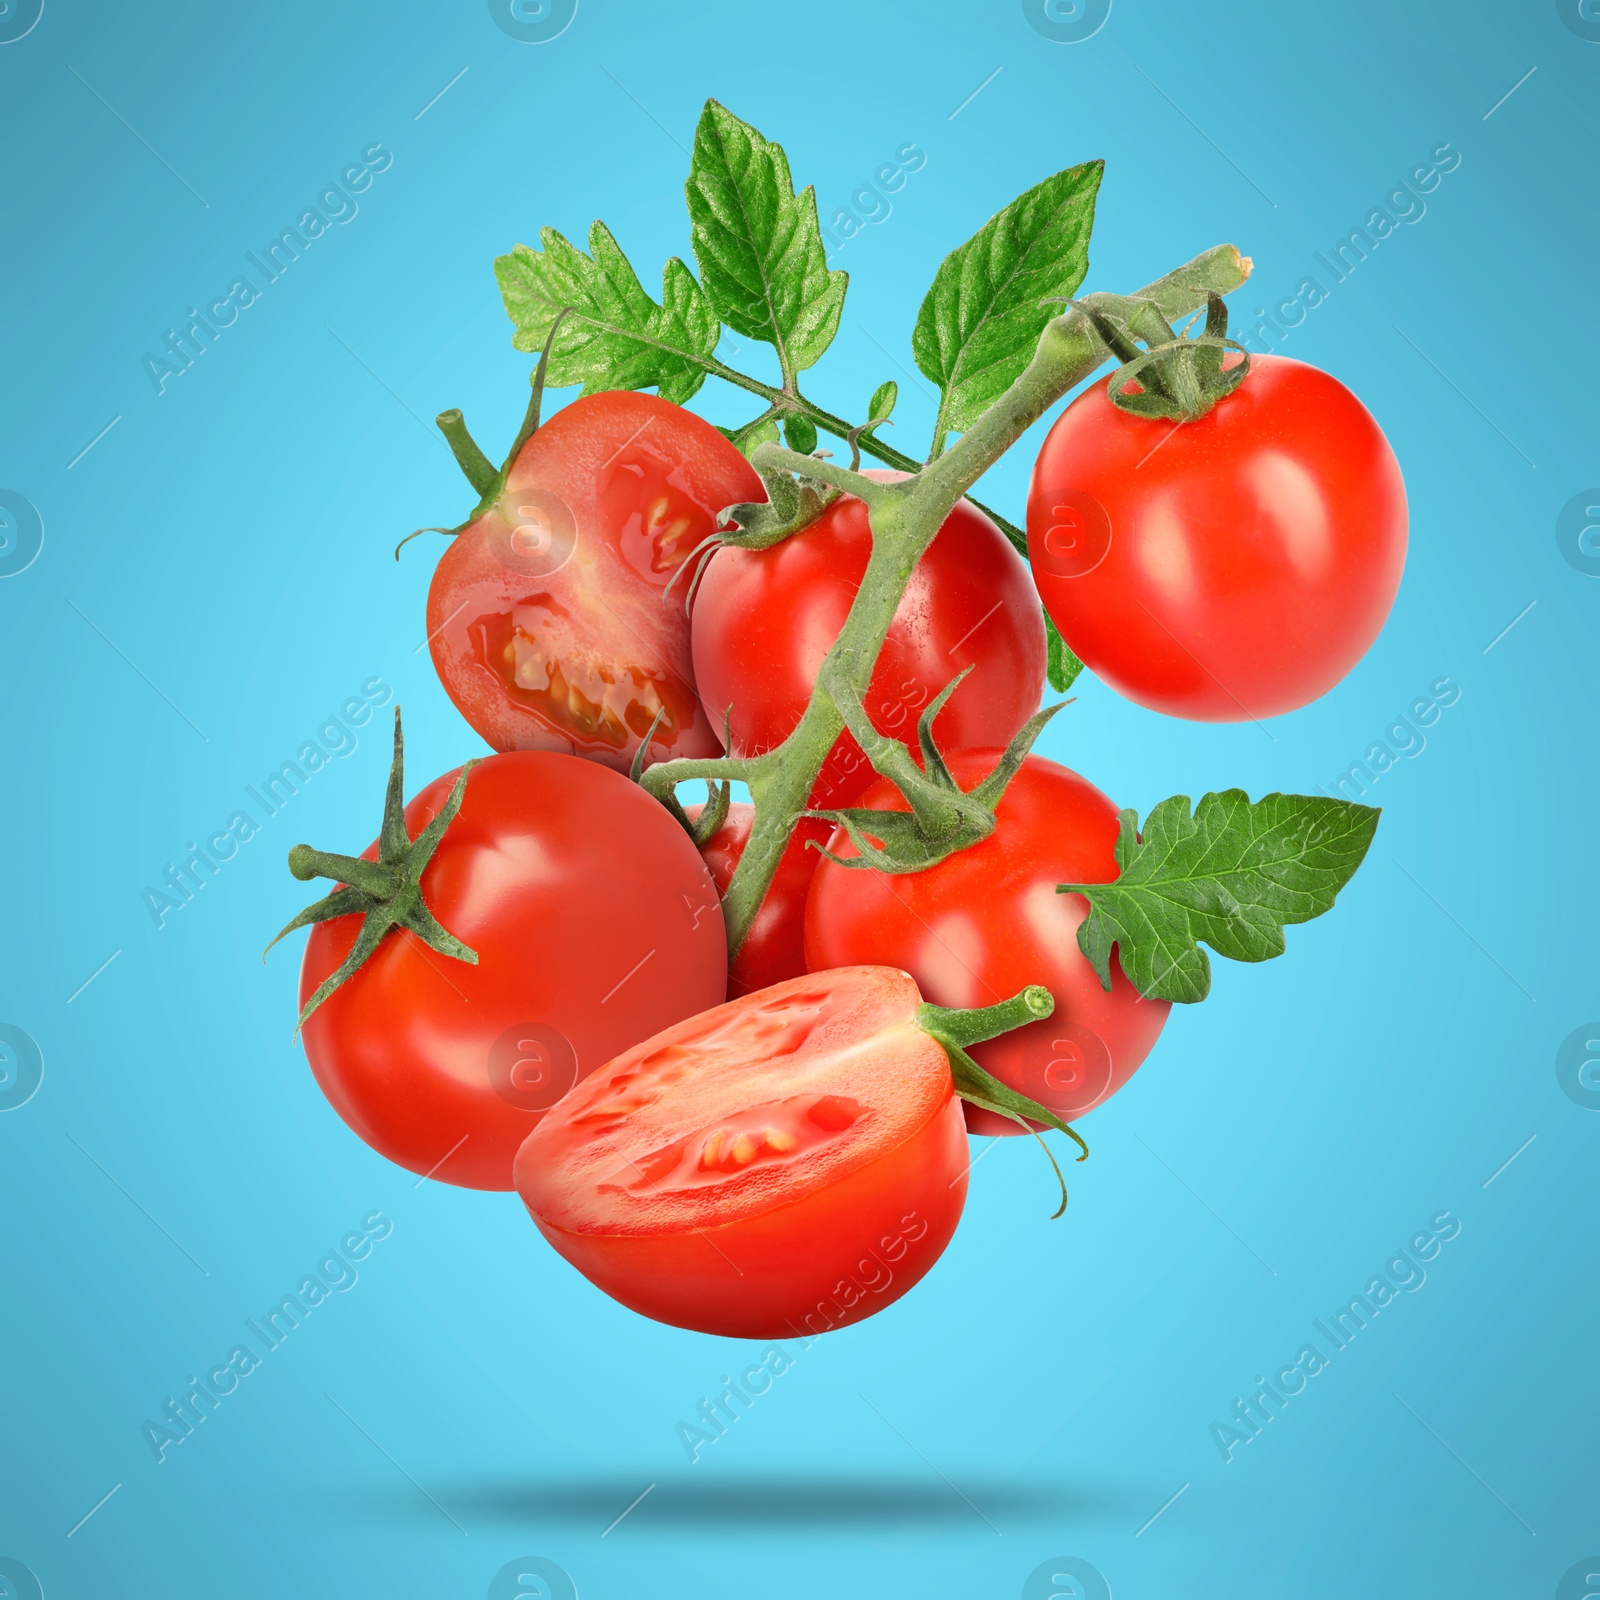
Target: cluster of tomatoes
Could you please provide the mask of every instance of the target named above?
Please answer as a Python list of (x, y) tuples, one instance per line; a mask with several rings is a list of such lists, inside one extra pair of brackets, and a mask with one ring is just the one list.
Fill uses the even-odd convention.
[[(797, 725), (866, 570), (872, 535), (860, 500), (837, 498), (811, 526), (762, 551), (717, 543), (719, 511), (766, 498), (760, 478), (728, 437), (688, 411), (647, 393), (604, 392), (574, 400), (529, 436), (493, 495), (455, 536), (432, 578), (426, 623), (439, 679), (466, 719), (498, 753), (433, 781), (401, 810), (399, 740), (384, 833), (358, 862), (297, 864), (345, 883), (313, 912), (301, 979), (304, 1048), (327, 1099), (368, 1145), (413, 1171), (467, 1187), (518, 1191), (538, 1228), (566, 1260), (625, 1306), (676, 1325), (751, 1337), (822, 1331), (869, 1315), (916, 1283), (949, 1242), (967, 1194), (967, 1132), (1019, 1133), (1019, 1125), (961, 1101), (931, 1008), (984, 1008), (1042, 984), (1054, 1014), (970, 1047), (982, 1069), (1065, 1120), (1083, 1115), (1124, 1085), (1161, 1033), (1169, 1004), (1138, 993), (1114, 962), (1107, 991), (1077, 946), (1087, 902), (1056, 887), (1116, 878), (1117, 807), (1081, 775), (1029, 754), (1003, 795), (990, 836), (919, 873), (847, 868), (854, 849), (825, 819), (799, 818), (759, 912), (729, 962), (720, 899), (750, 834), (751, 807), (736, 804), (701, 844), (631, 777), (637, 761), (773, 750)], [(1258, 357), (1244, 382), (1202, 418), (1180, 426), (1128, 414), (1097, 383), (1065, 410), (1042, 448), (1029, 497), (1027, 561), (988, 517), (962, 501), (914, 571), (878, 660), (865, 707), (877, 729), (917, 750), (917, 717), (958, 672), (971, 667), (932, 725), (945, 761), (964, 791), (984, 777), (1040, 703), (1047, 665), (1042, 602), (1077, 655), (1125, 697), (1175, 715), (1217, 720), (1271, 715), (1308, 702), (1348, 672), (1382, 627), (1405, 559), (1405, 500), (1394, 458), (1372, 418), (1336, 380), (1298, 362)], [(906, 802), (844, 733), (823, 765), (810, 805), (905, 810)]]

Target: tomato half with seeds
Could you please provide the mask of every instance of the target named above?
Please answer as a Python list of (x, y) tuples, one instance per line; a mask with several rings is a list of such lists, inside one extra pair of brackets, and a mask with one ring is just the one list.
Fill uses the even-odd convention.
[[(796, 823), (758, 911), (729, 965), (729, 999), (805, 974), (807, 969), (802, 945), (807, 894), (820, 856), (808, 843), (826, 841), (832, 827), (825, 821), (802, 819)], [(749, 838), (754, 816), (753, 805), (737, 802), (731, 804), (723, 824), (700, 849), (719, 894), (724, 896)], [(700, 807), (689, 807), (691, 819), (699, 816)]]
[(651, 745), (651, 759), (715, 755), (721, 748), (694, 689), (683, 575), (669, 596), (663, 593), (695, 548), (714, 532), (717, 512), (732, 503), (766, 498), (760, 480), (739, 451), (710, 424), (669, 402), (648, 394), (608, 392), (577, 399), (543, 423), (524, 445), (496, 502), (456, 537), (436, 568), (428, 596), (427, 629), (434, 664), (447, 693), (471, 725), (496, 750), (536, 749), (579, 755), (625, 771), (658, 713), (665, 714)]
[(1240, 385), (1197, 419), (1181, 423), (1132, 415), (1111, 402), (1104, 379), (1073, 400), (1050, 430), (1034, 467), (1027, 508), (1030, 560), (1045, 607), (1076, 654), (1117, 692), (1152, 710), (1208, 722), (1255, 719), (1291, 711), (1326, 693), (1352, 669), (1379, 634), (1398, 590), (1407, 549), (1407, 506), (1400, 466), (1377, 423), (1355, 395), (1331, 375), (1293, 359), (1258, 354)]
[(945, 1048), (917, 1022), (921, 995), (908, 975), (885, 967), (856, 967), (795, 979), (728, 1003), (668, 1029), (621, 1055), (566, 1096), (531, 1133), (515, 1159), (516, 1186), (540, 1232), (586, 1278), (627, 1307), (665, 1323), (721, 1335), (752, 1338), (806, 1336), (859, 1321), (900, 1297), (928, 1271), (950, 1240), (964, 1203), (968, 1160), (964, 1125)]
[[(1039, 601), (1026, 563), (988, 517), (964, 500), (949, 515), (908, 581), (871, 679), (865, 707), (878, 730), (915, 748), (917, 719), (923, 708), (964, 668), (974, 668), (933, 723), (942, 748), (1007, 742), (1039, 707), (1046, 671), (1046, 641)], [(844, 623), (871, 554), (871, 536), (866, 506), (856, 497), (842, 496), (811, 526), (765, 551), (722, 547), (710, 561), (697, 594), (693, 623), (694, 672), (703, 702), (718, 730), (730, 705), (732, 748), (742, 756), (774, 748), (794, 729), (808, 704), (818, 670)], [(821, 770), (811, 804), (831, 808), (847, 805), (877, 777), (855, 740), (842, 733)], [(905, 474), (875, 471), (867, 475), (892, 482)]]
[[(301, 1034), (316, 1080), (337, 1112), (368, 1145), (409, 1170), (470, 1188), (510, 1190), (513, 1158), (526, 1135), (572, 1085), (632, 1044), (724, 998), (727, 958), (720, 904), (702, 860), (679, 823), (629, 779), (593, 763), (546, 752), (514, 752), (486, 758), (469, 772), (463, 801), (419, 878), (423, 899), (436, 921), (479, 956), (475, 965), (429, 948), (407, 929), (389, 931), (369, 958), (308, 1017)], [(299, 995), (303, 1005), (349, 955), (362, 925), (360, 915), (343, 915), (313, 926), (303, 957)], [(415, 840), (443, 807), (458, 774), (450, 773), (425, 786), (405, 808), (406, 829)]]
[[(1053, 1015), (969, 1048), (974, 1060), (1001, 1082), (1070, 1121), (1093, 1109), (1124, 1085), (1152, 1048), (1170, 1012), (1169, 1002), (1143, 999), (1111, 958), (1112, 988), (1107, 992), (1077, 943), (1077, 931), (1090, 909), (1083, 895), (1056, 893), (1057, 884), (1107, 882), (1116, 879), (1117, 807), (1075, 771), (1031, 754), (1015, 774), (996, 808), (996, 828), (990, 837), (921, 872), (893, 876), (823, 861), (814, 878), (807, 908), (805, 941), (808, 963), (814, 972), (871, 959), (904, 968), (933, 1004), (967, 1008), (994, 1004), (1029, 983), (1048, 987), (1056, 1003)], [(970, 790), (993, 770), (1003, 752), (995, 749), (952, 752), (945, 758), (961, 789)], [(1022, 1133), (1018, 1123), (969, 1104), (965, 1109), (970, 1131), (988, 1135)], [(904, 811), (907, 803), (892, 783), (881, 779), (859, 802), (865, 807)], [(829, 853), (848, 860), (857, 853), (841, 829), (828, 842)]]

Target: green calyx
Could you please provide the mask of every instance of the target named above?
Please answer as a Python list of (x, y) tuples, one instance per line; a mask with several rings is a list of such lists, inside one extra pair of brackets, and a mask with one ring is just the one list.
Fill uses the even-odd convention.
[[(937, 746), (932, 730), (933, 722), (971, 667), (950, 682), (923, 712), (917, 724), (922, 761), (920, 768), (902, 743), (876, 734), (871, 745), (864, 745), (875, 770), (895, 783), (910, 807), (909, 812), (859, 808), (806, 812), (843, 828), (858, 854), (846, 859), (813, 844), (828, 859), (841, 867), (899, 874), (920, 872), (988, 837), (995, 830), (995, 809), (1043, 728), (1067, 702), (1044, 708), (1033, 716), (1015, 736), (992, 771), (968, 792), (961, 790)], [(852, 718), (845, 718), (854, 732), (858, 734)]]
[[(1153, 300), (1136, 300), (1134, 313), (1122, 327), (1089, 302), (1072, 302), (1089, 317), (1101, 338), (1124, 363), (1110, 378), (1107, 392), (1114, 405), (1134, 415), (1183, 422), (1197, 420), (1242, 384), (1249, 372), (1250, 358), (1243, 345), (1226, 337), (1228, 312), (1220, 294), (1209, 293), (1203, 333), (1193, 338), (1177, 334)], [(1224, 364), (1228, 351), (1238, 352), (1243, 359), (1231, 366)], [(1147, 346), (1142, 352), (1134, 339), (1142, 338)]]
[(454, 537), (495, 506), (508, 476), (525, 443), (540, 427), (543, 397), (551, 349), (560, 326), (571, 308), (557, 313), (530, 381), (530, 400), (521, 425), (502, 466), (497, 470), (473, 437), (459, 408), (450, 408), (437, 414), (436, 422), (465, 478), (479, 498), (468, 518), (453, 528), (433, 527), (419, 528), (398, 543), (393, 554), (398, 561), (402, 547), (424, 532), (434, 532)]
[[(820, 463), (827, 461), (832, 452), (816, 450), (816, 428), (803, 418), (805, 431), (797, 429), (795, 416), (785, 421), (785, 435), (788, 440), (787, 465), (774, 462), (771, 451), (760, 451), (759, 444), (774, 444), (776, 439), (763, 439), (752, 447), (750, 458), (768, 494), (765, 503), (738, 503), (723, 509), (718, 516), (718, 542), (750, 550), (766, 550), (812, 525), (846, 490), (805, 470), (808, 458)], [(896, 395), (892, 383), (875, 390), (869, 421), (848, 430), (847, 439), (851, 449), (851, 474), (860, 473), (862, 439), (872, 428), (889, 422)], [(776, 408), (750, 426), (757, 427), (776, 413)]]
[(470, 760), (463, 767), (444, 806), (415, 841), (406, 830), (403, 800), (403, 739), (399, 706), (395, 715), (394, 755), (387, 788), (377, 861), (316, 850), (302, 843), (292, 847), (287, 858), (291, 873), (302, 882), (325, 876), (339, 883), (332, 892), (296, 916), (273, 938), (262, 955), (295, 929), (347, 915), (362, 915), (363, 924), (348, 957), (308, 1000), (297, 1019), (296, 1030), (339, 987), (364, 964), (392, 928), (404, 927), (438, 953), (475, 965), (477, 954), (436, 922), (423, 899), (419, 880), (463, 801), (468, 775), (478, 761)]
[(1036, 1121), (1067, 1135), (1080, 1147), (1079, 1162), (1088, 1157), (1088, 1147), (1074, 1129), (1048, 1108), (1001, 1083), (972, 1060), (966, 1047), (1053, 1015), (1054, 1001), (1049, 990), (1036, 984), (993, 1006), (970, 1009), (948, 1009), (924, 1002), (916, 1012), (919, 1026), (942, 1045), (950, 1062), (953, 1081), (959, 1097), (976, 1107), (1010, 1118), (1036, 1137), (1049, 1159), (1061, 1189), (1061, 1203), (1051, 1219), (1059, 1218), (1066, 1210), (1068, 1198), (1065, 1180), (1052, 1152), (1031, 1124)]

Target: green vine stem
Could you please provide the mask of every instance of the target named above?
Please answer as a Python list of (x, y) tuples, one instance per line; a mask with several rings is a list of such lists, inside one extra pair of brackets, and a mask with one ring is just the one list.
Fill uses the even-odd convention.
[[(873, 544), (865, 575), (842, 629), (825, 659), (805, 713), (782, 745), (756, 756), (666, 761), (645, 770), (642, 781), (648, 791), (665, 802), (682, 780), (741, 780), (749, 787), (755, 813), (748, 840), (723, 903), (730, 953), (737, 951), (765, 895), (795, 822), (804, 811), (823, 763), (846, 723), (865, 725), (864, 702), (876, 661), (913, 570), (949, 513), (990, 466), (1055, 402), (1092, 373), (1111, 354), (1084, 311), (1074, 308), (1050, 321), (1026, 370), (962, 436), (935, 460), (923, 466), (892, 452), (909, 477), (890, 484), (871, 480), (843, 466), (764, 443), (754, 452), (756, 466), (806, 474), (862, 498), (868, 509)], [(1231, 244), (1215, 247), (1130, 297), (1096, 294), (1085, 299), (1094, 310), (1126, 326), (1152, 301), (1169, 321), (1206, 305), (1209, 294), (1226, 294), (1246, 282), (1251, 264)], [(730, 372), (719, 375), (810, 417), (821, 428), (848, 438), (848, 425), (807, 403)], [(890, 457), (864, 437), (862, 447), (886, 462)], [(875, 732), (868, 757), (883, 740)]]

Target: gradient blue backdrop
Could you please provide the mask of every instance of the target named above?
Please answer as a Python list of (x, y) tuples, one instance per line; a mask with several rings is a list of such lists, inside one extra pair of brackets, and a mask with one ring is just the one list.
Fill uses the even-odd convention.
[[(559, 38), (521, 43), (481, 3), (113, 7), (49, 0), (32, 32), (0, 47), (5, 232), (2, 487), (38, 508), (43, 551), (0, 585), (6, 767), (0, 1020), (38, 1043), (43, 1085), (0, 1119), (6, 1298), (1, 1349), (0, 1594), (64, 1596), (437, 1595), (495, 1594), (617, 1596), (1547, 1596), (1600, 1547), (1595, 1391), (1597, 1078), (1561, 1041), (1600, 1015), (1593, 930), (1597, 546), (1561, 509), (1600, 481), (1594, 410), (1598, 22), (1576, 4), (1296, 6), (1125, 0), (1087, 42), (1052, 40), (1016, 4), (774, 7), (585, 1)], [(688, 252), (681, 191), (695, 115), (712, 94), (783, 143), (828, 217), (909, 140), (928, 160), (834, 259), (852, 275), (840, 338), (811, 385), (822, 403), (855, 415), (882, 378), (901, 380), (900, 443), (923, 438), (933, 410), (907, 351), (917, 301), (943, 255), (1018, 191), (1071, 161), (1108, 158), (1088, 287), (1128, 289), (1223, 239), (1256, 259), (1235, 315), (1271, 307), (1313, 274), (1333, 291), (1283, 348), (1332, 369), (1367, 401), (1396, 445), (1412, 499), (1411, 561), (1387, 632), (1336, 693), (1267, 727), (1184, 725), (1138, 711), (1089, 678), (1043, 747), (1141, 811), (1170, 792), (1324, 788), (1442, 675), (1462, 694), (1372, 792), (1385, 814), (1371, 857), (1330, 916), (1292, 932), (1282, 961), (1220, 968), (1208, 1004), (1175, 1012), (1155, 1057), (1084, 1129), (1094, 1148), (1058, 1224), (1038, 1151), (1010, 1140), (980, 1161), (962, 1231), (926, 1283), (883, 1315), (815, 1344), (736, 1427), (691, 1465), (673, 1430), (744, 1356), (734, 1344), (650, 1325), (604, 1299), (544, 1248), (515, 1200), (417, 1183), (364, 1148), (323, 1102), (290, 1035), (297, 949), (257, 952), (306, 895), (282, 867), (297, 838), (353, 849), (374, 833), (387, 754), (376, 723), (159, 930), (140, 893), (373, 675), (405, 704), (413, 785), (479, 751), (418, 653), (432, 547), (388, 558), (398, 534), (463, 515), (470, 498), (428, 419), (459, 403), (493, 454), (521, 417), (529, 362), (511, 350), (490, 259), (548, 222), (574, 237), (602, 215), (653, 286), (665, 255)], [(337, 226), (159, 398), (140, 361), (374, 141), (394, 159)], [(359, 1272), (159, 1466), (140, 1429), (375, 1209), (394, 1225)], [(1442, 1209), (1462, 1232), (1285, 1413), (1225, 1464), (1209, 1428)], [(1462, 157), (1418, 215), (1337, 286), (1313, 262), (1443, 142)], [(983, 488), (1018, 515), (1032, 452), (1025, 442)], [(27, 1088), (27, 1043), (6, 1032), (6, 1105)], [(708, 414), (742, 419), (745, 402), (707, 390)], [(28, 521), (8, 500), (8, 566)]]

